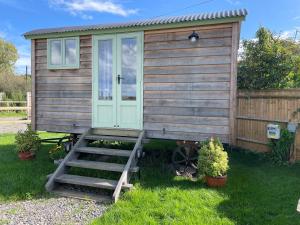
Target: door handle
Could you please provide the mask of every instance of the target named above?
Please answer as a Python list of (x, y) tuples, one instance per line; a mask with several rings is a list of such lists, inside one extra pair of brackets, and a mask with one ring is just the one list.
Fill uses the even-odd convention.
[(123, 79), (125, 78), (123, 78), (119, 75), (117, 75), (117, 80), (118, 84), (120, 84), (120, 80)]

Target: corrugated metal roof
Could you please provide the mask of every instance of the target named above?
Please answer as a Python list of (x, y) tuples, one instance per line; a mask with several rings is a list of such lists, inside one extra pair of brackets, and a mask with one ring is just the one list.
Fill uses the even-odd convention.
[(124, 28), (141, 27), (154, 25), (158, 25), (187, 22), (198, 21), (211, 20), (229, 18), (240, 17), (244, 17), (248, 14), (246, 9), (239, 9), (237, 10), (231, 10), (223, 11), (208, 13), (203, 13), (191, 15), (181, 16), (166, 17), (162, 18), (152, 19), (140, 21), (122, 23), (102, 24), (94, 25), (65, 27), (57, 28), (39, 29), (30, 31), (25, 33), (24, 36), (29, 36), (49, 34), (57, 33), (74, 32), (86, 31), (101, 30), (113, 29)]

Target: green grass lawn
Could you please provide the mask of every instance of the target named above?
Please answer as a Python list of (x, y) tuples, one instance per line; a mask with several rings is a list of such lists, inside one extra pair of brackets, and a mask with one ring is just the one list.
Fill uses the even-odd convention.
[(24, 111), (20, 112), (0, 112), (0, 118), (7, 117), (18, 117), (25, 118), (27, 117), (27, 113)]
[(293, 225), (300, 224), (300, 214), (296, 212), (297, 203), (300, 196), (300, 164), (287, 167), (277, 167), (253, 154), (248, 154), (241, 152), (230, 152), (230, 168), (228, 184), (225, 188), (219, 189), (213, 189), (207, 187), (199, 181), (194, 182), (184, 178), (176, 177), (168, 171), (167, 167), (159, 163), (161, 159), (153, 160), (144, 160), (142, 170), (142, 178), (135, 186), (135, 190), (124, 195), (122, 200), (113, 205), (103, 217), (96, 220), (91, 224), (97, 225), (108, 224), (181, 224), (210, 224), (214, 225), (221, 224), (264, 224), (268, 225), (272, 224)]
[[(44, 186), (46, 179), (46, 175), (53, 172), (55, 168), (53, 161), (50, 161), (48, 151), (53, 145), (48, 144), (44, 144), (38, 153), (37, 152), (36, 160), (28, 161), (20, 161), (17, 156), (17, 152), (15, 151), (14, 138), (14, 134), (1, 134), (0, 138), (0, 202), (12, 201), (36, 198), (47, 197), (48, 195), (45, 191)], [(59, 137), (63, 134), (57, 134), (41, 133), (40, 136), (42, 138)]]
[[(241, 152), (229, 152), (230, 158), (230, 167), (229, 178), (227, 186), (221, 189), (214, 189), (208, 188), (199, 181), (194, 182), (184, 178), (176, 177), (170, 171), (166, 163), (166, 157), (175, 144), (171, 142), (155, 142), (145, 146), (145, 150), (164, 154), (152, 154), (141, 161), (141, 179), (135, 182), (135, 190), (125, 193), (117, 203), (111, 206), (105, 215), (91, 223), (95, 225), (112, 224), (195, 224), (252, 224), (293, 225), (300, 224), (300, 215), (296, 211), (297, 202), (300, 197), (300, 165), (298, 164), (288, 167), (277, 167), (255, 155)], [(35, 161), (20, 161), (14, 151), (14, 135), (0, 135), (0, 204), (6, 201), (12, 201), (35, 198), (45, 198), (49, 197), (44, 188), (47, 174), (51, 173), (56, 168), (48, 156), (48, 151), (52, 145), (44, 143)], [(42, 138), (58, 136), (54, 134), (41, 133)]]

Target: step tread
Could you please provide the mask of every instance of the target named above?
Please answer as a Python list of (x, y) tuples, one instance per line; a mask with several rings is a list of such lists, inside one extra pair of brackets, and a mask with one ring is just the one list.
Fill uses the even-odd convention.
[[(92, 169), (109, 171), (118, 172), (123, 172), (125, 165), (123, 164), (111, 163), (94, 161), (80, 160), (73, 160), (66, 162), (66, 166), (76, 167), (83, 168)], [(139, 171), (139, 167), (136, 167), (138, 166), (130, 168), (131, 172), (137, 172)]]
[(73, 184), (78, 185), (87, 186), (99, 188), (105, 188), (112, 189), (117, 185), (117, 181), (115, 180), (101, 179), (99, 178), (87, 177), (75, 175), (64, 174), (54, 179), (58, 182), (61, 183)]
[(121, 172), (124, 170), (125, 165), (123, 164), (112, 163), (102, 162), (91, 161), (83, 160), (72, 160), (66, 163), (67, 166), (71, 166), (83, 168), (93, 169), (110, 171)]
[(141, 131), (141, 130), (136, 129), (132, 129), (118, 128), (119, 129), (113, 128), (92, 128), (91, 133), (91, 134), (96, 135), (114, 136), (119, 136), (134, 137), (138, 137)]
[(80, 147), (75, 150), (76, 152), (87, 153), (94, 154), (98, 154), (114, 156), (121, 156), (128, 157), (130, 156), (132, 151), (128, 150), (114, 149), (103, 148), (91, 147)]
[(108, 195), (103, 195), (92, 193), (83, 192), (78, 190), (73, 190), (67, 189), (63, 187), (59, 187), (57, 188), (56, 188), (52, 191), (51, 192), (57, 195), (65, 197), (70, 197), (84, 200), (88, 200), (105, 203), (109, 203), (112, 202), (112, 197)]
[[(88, 177), (75, 175), (65, 174), (64, 174), (54, 179), (56, 182), (63, 183), (78, 185), (99, 188), (111, 189), (113, 190), (117, 186), (118, 182), (117, 180), (112, 180), (100, 178)], [(124, 185), (123, 188), (132, 188), (133, 185), (131, 184), (126, 184), (128, 185)]]
[(134, 142), (138, 139), (135, 137), (118, 136), (101, 135), (86, 135), (85, 138), (87, 140), (102, 140), (117, 141)]

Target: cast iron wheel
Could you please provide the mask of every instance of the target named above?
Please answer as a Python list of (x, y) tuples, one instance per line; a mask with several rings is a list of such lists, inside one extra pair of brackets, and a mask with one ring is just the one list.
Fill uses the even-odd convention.
[(189, 167), (193, 167), (191, 168), (197, 169), (198, 155), (197, 150), (188, 147), (178, 146), (174, 151), (172, 155), (172, 163), (174, 167), (177, 170), (186, 169)]

